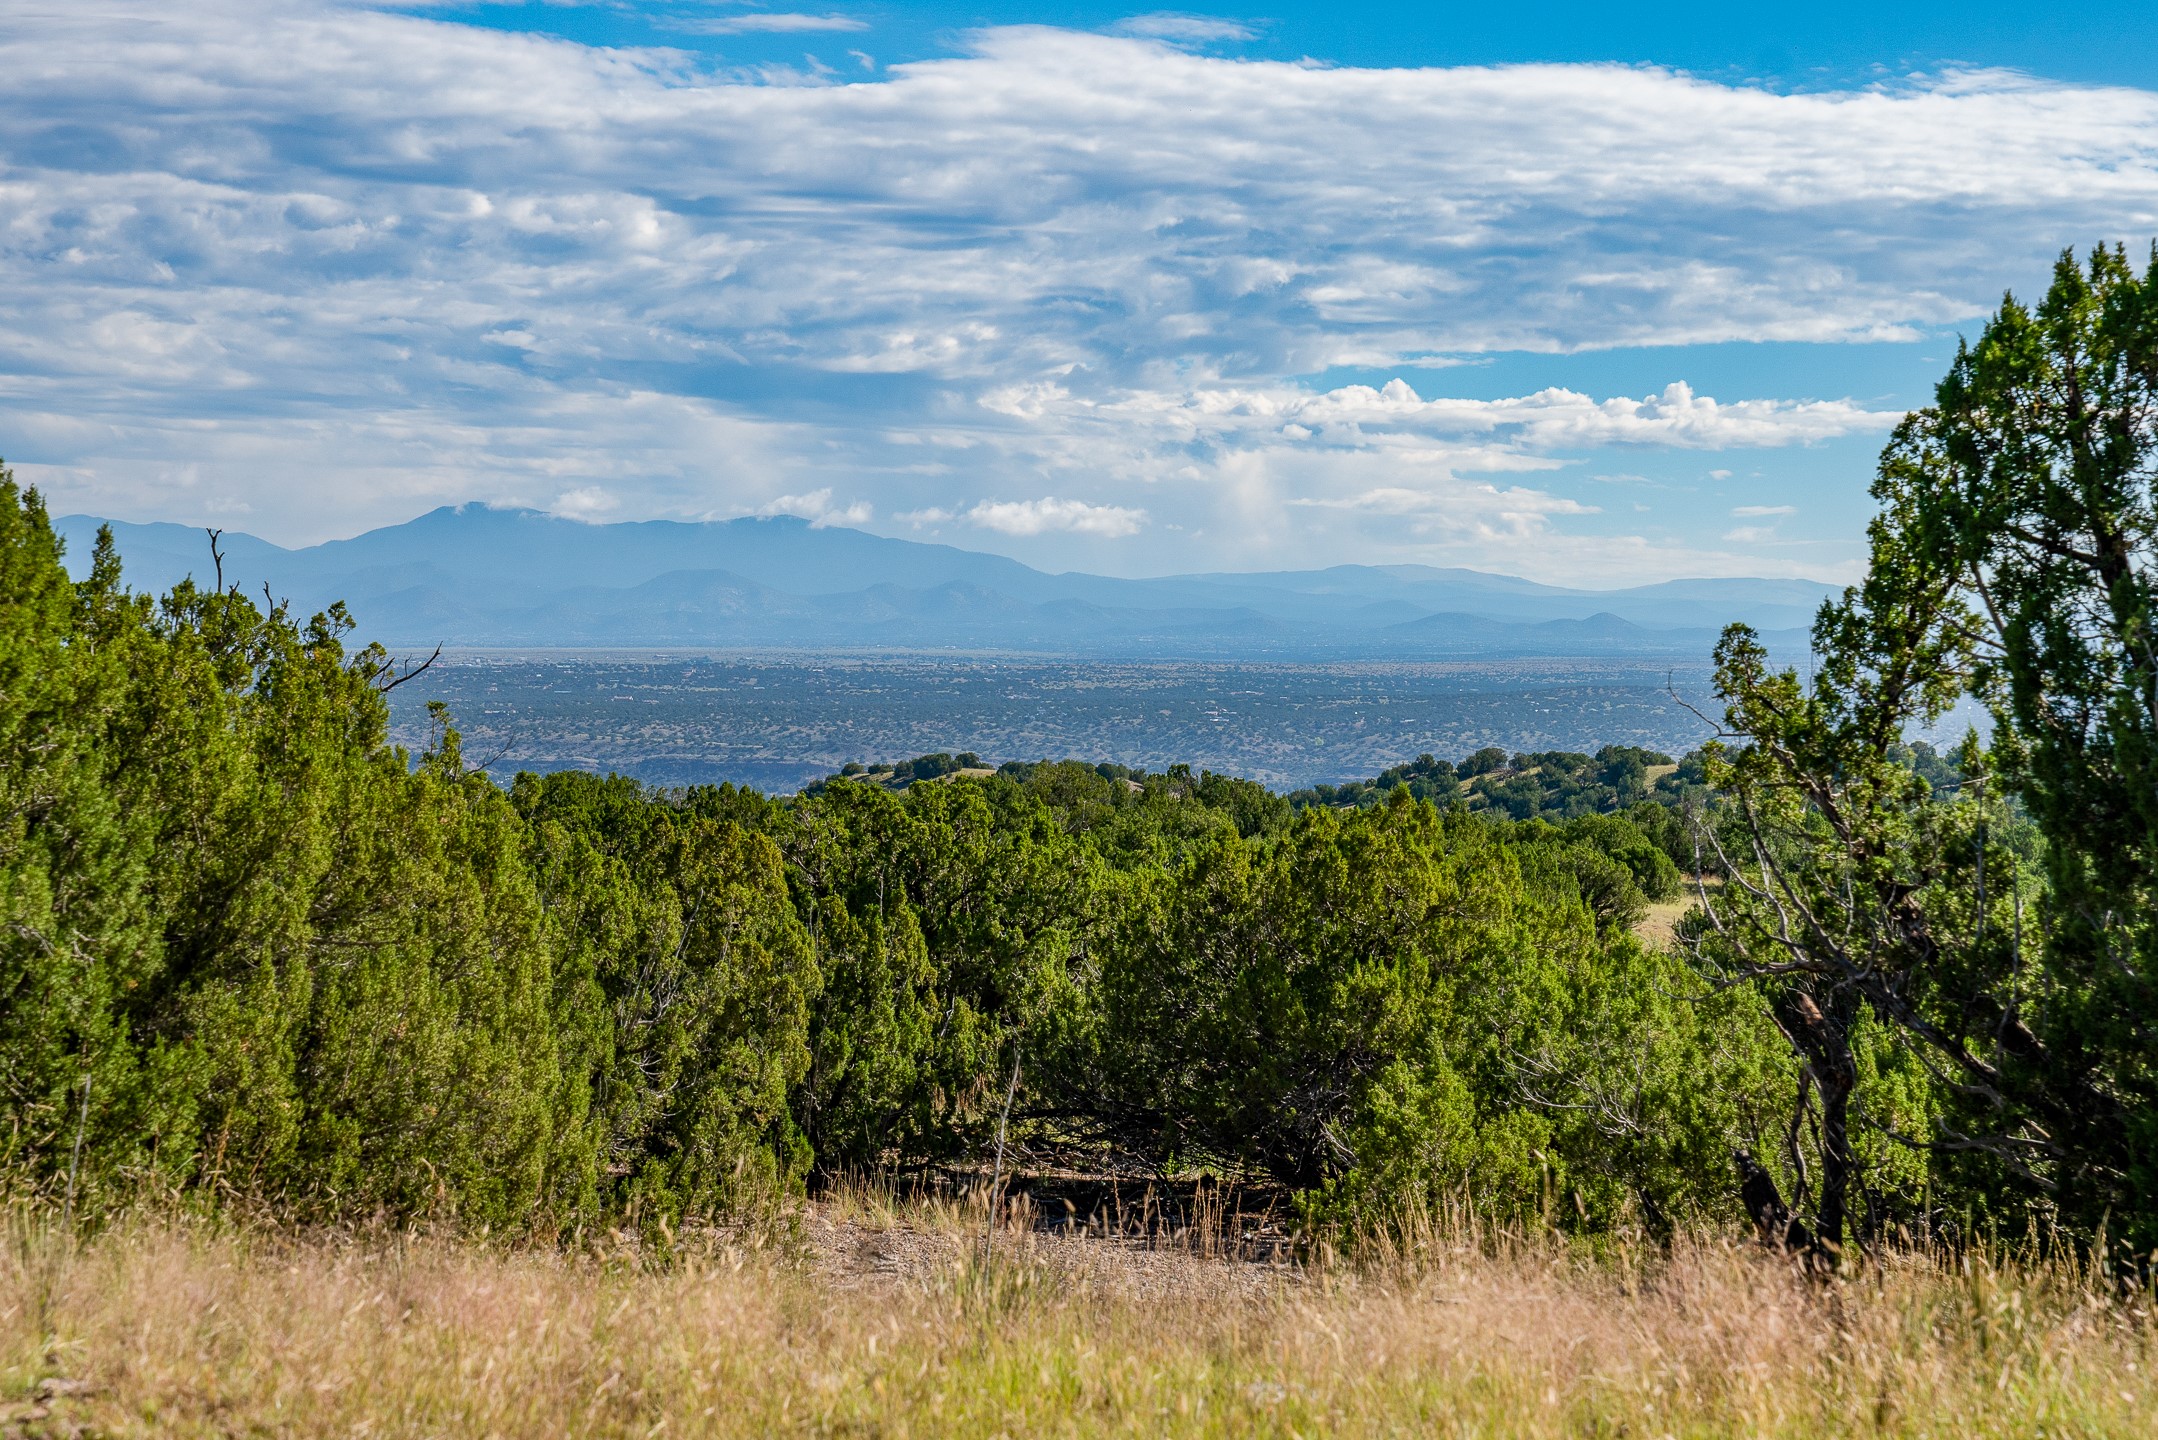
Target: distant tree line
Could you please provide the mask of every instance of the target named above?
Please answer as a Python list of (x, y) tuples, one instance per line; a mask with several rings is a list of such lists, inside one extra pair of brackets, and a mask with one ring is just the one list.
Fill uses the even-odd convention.
[(933, 780), (981, 766), (980, 757), (969, 751), (956, 755), (940, 752), (908, 760), (891, 762), (882, 766), (850, 762), (838, 773), (845, 778), (861, 777), (897, 788), (903, 788), (918, 780)]

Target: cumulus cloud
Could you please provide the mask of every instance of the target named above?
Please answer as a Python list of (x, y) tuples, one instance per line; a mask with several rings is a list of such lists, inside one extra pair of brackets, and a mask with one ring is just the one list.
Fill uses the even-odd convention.
[[(1288, 440), (1411, 441), (1424, 437), (1498, 437), (1529, 450), (1623, 445), (1650, 445), (1694, 449), (1792, 445), (1893, 428), (1901, 414), (1869, 411), (1849, 401), (1751, 400), (1727, 403), (1695, 394), (1687, 382), (1673, 381), (1661, 393), (1638, 400), (1621, 397), (1601, 401), (1561, 387), (1498, 400), (1424, 398), (1398, 377), (1379, 387), (1353, 385), (1319, 393), (1285, 386), (1259, 391), (1218, 386), (1173, 397), (1150, 391), (1114, 402), (1112, 409), (1192, 434), (1278, 434)], [(1008, 390), (994, 391), (984, 404), (1030, 418), (1069, 403), (1070, 397), (1054, 387), (1036, 387), (1019, 400)]]
[(588, 485), (566, 490), (560, 494), (550, 508), (555, 514), (578, 519), (600, 519), (619, 507), (619, 499), (601, 487)]
[(1011, 536), (1036, 536), (1054, 531), (1116, 539), (1138, 533), (1147, 520), (1146, 511), (1051, 497), (1023, 501), (983, 501), (966, 510), (965, 517), (971, 524)]
[[(173, 516), (250, 504), (267, 534), (311, 540), (461, 498), (555, 505), (595, 488), (627, 514), (734, 514), (836, 488), (856, 497), (811, 516), (929, 515), (1029, 543), (1174, 543), (1214, 564), (1309, 559), (1315, 520), (1380, 524), (1381, 507), (1344, 502), (1398, 491), (1440, 498), (1399, 525), (1339, 532), (1341, 544), (1496, 535), (1488, 563), (1721, 566), (1728, 555), (1583, 530), (1594, 514), (1497, 475), (1546, 475), (1595, 448), (1720, 450), (1812, 444), (1875, 433), (1886, 418), (1851, 400), (1718, 399), (1686, 383), (1634, 398), (1552, 389), (1496, 400), (1423, 395), (1406, 383), (1320, 387), (1295, 377), (1491, 353), (1744, 340), (1867, 341), (1966, 319), (2042, 270), (2062, 238), (2158, 233), (2158, 95), (1970, 73), (1833, 93), (1775, 93), (1620, 65), (1371, 70), (1240, 60), (1179, 47), (1213, 37), (1154, 15), (1113, 36), (1025, 26), (978, 32), (961, 54), (811, 87), (708, 72), (667, 50), (602, 49), (318, 0), (111, 1), (16, 11), (0, 21), (0, 307), (0, 442), (74, 506)], [(1072, 512), (992, 500), (1018, 477)], [(845, 15), (756, 12), (716, 20), (846, 21)]]
[(779, 496), (756, 509), (754, 513), (763, 516), (793, 516), (809, 520), (816, 529), (834, 525), (857, 526), (867, 523), (874, 518), (874, 507), (866, 500), (857, 500), (845, 505), (835, 505), (831, 488), (825, 487), (806, 494)]
[(1730, 513), (1736, 518), (1781, 517), (1796, 514), (1796, 507), (1791, 505), (1745, 505), (1732, 508)]

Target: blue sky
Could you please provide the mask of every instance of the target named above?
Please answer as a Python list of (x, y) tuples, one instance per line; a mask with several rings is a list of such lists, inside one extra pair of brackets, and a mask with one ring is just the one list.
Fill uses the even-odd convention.
[(1873, 454), (2007, 287), (2035, 292), (2062, 246), (2158, 237), (2158, 21), (2132, 6), (1810, 6), (1765, 16), (1730, 7), (1291, 6), (1187, 8), (715, 3), (371, 5), (311, 0), (105, 1), (0, 14), (0, 315), (0, 452), (65, 511), (225, 524), (292, 544), (351, 533), (453, 500), (532, 505), (591, 520), (784, 513), (1117, 574), (1421, 560), (1600, 585), (1718, 572), (1850, 577), (1859, 558)]
[(1719, 3), (1493, 5), (1489, 3), (1193, 5), (1156, 13), (1117, 5), (566, 3), (526, 0), (522, 3), (414, 4), (406, 9), (501, 29), (549, 34), (591, 45), (680, 47), (731, 65), (861, 66), (857, 52), (885, 65), (950, 55), (977, 29), (1020, 24), (1151, 33), (1256, 59), (1318, 59), (1341, 66), (1381, 68), (1558, 62), (1646, 64), (1681, 69), (1707, 78), (1779, 86), (1846, 86), (1946, 68), (2013, 68), (2054, 79), (2137, 86), (2158, 75), (2158, 25), (2145, 6), (2127, 4), (2054, 5), (2029, 3), (1736, 5)]

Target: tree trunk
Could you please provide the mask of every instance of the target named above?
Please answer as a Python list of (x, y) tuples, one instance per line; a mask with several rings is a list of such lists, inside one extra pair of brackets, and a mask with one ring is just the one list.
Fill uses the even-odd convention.
[[(1848, 1207), (1855, 1166), (1849, 1135), (1849, 1107), (1858, 1072), (1850, 1041), (1858, 1018), (1858, 995), (1847, 987), (1820, 997), (1806, 985), (1796, 985), (1772, 1004), (1775, 1017), (1809, 1072), (1822, 1109), (1819, 1137), (1820, 1197), (1807, 1247), (1819, 1265), (1832, 1269), (1839, 1261), (1847, 1228)], [(1802, 1088), (1799, 1103), (1803, 1108), (1806, 1094)]]
[(1821, 1196), (1815, 1227), (1814, 1248), (1824, 1262), (1832, 1266), (1839, 1259), (1846, 1234), (1849, 1193), (1855, 1165), (1848, 1130), (1849, 1101), (1855, 1082), (1855, 1066), (1847, 1048), (1840, 1057), (1841, 1068), (1816, 1067), (1816, 1077), (1822, 1106), (1821, 1147)]

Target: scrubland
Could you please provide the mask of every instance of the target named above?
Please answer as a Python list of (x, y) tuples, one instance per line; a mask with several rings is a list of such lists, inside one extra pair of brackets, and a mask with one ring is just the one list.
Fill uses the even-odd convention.
[(1695, 1237), (1664, 1251), (1433, 1227), (1360, 1258), (1265, 1264), (1206, 1254), (1207, 1245), (1001, 1231), (985, 1261), (980, 1213), (851, 1197), (736, 1232), (637, 1241), (621, 1234), (544, 1247), (409, 1231), (315, 1230), (145, 1215), (77, 1242), (46, 1216), (15, 1214), (0, 1269), (0, 1433), (128, 1435), (1146, 1435), (2145, 1436), (2158, 1409), (2148, 1297), (2110, 1289), (2071, 1263), (2005, 1255), (1886, 1255), (1825, 1284), (1747, 1242)]

